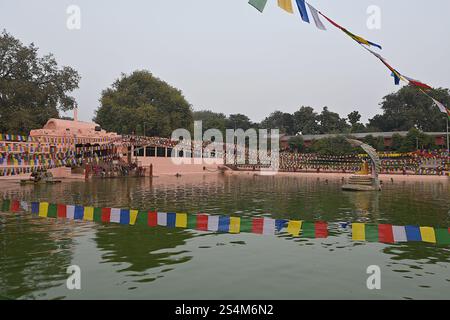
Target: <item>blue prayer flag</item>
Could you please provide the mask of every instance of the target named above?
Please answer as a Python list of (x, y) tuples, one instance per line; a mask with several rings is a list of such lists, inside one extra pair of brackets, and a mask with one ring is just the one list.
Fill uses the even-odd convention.
[(305, 0), (296, 0), (297, 5), (302, 19), (305, 22), (310, 23), (310, 22), (307, 11), (306, 7)]
[(225, 232), (225, 233), (229, 232), (230, 221), (230, 217), (224, 216), (220, 216), (219, 219), (219, 224), (218, 231), (221, 232)]
[(174, 228), (176, 227), (176, 213), (167, 213), (167, 227)]
[(420, 229), (418, 226), (407, 226), (405, 227), (407, 239), (409, 241), (422, 241), (422, 239)]
[(130, 210), (128, 209), (121, 209), (120, 214), (120, 224), (123, 224), (128, 225), (130, 222)]
[(37, 202), (32, 202), (31, 205), (32, 213), (37, 214), (39, 213), (39, 203)]
[(279, 232), (284, 228), (285, 228), (288, 222), (288, 220), (280, 219), (278, 219), (275, 221), (276, 231)]
[(84, 214), (84, 207), (82, 206), (75, 206), (74, 216), (74, 220), (83, 220)]

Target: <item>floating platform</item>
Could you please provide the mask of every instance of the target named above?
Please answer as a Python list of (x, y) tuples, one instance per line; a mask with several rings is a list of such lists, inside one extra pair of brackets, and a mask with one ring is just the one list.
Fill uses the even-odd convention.
[(381, 191), (381, 187), (375, 178), (369, 176), (361, 175), (354, 175), (349, 178), (349, 182), (346, 184), (342, 186), (342, 190), (347, 191)]

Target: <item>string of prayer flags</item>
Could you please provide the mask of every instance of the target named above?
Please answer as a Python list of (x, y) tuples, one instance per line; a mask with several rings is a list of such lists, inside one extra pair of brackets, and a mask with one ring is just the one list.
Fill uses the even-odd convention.
[(409, 84), (419, 88), (427, 90), (431, 90), (432, 88), (432, 87), (420, 81), (404, 76), (404, 78), (406, 78), (408, 80)]
[(319, 12), (320, 16), (321, 15), (334, 26), (342, 31), (354, 40), (360, 44), (370, 46), (374, 46), (380, 49), (382, 49), (382, 46), (373, 42), (367, 40), (359, 36), (354, 34), (345, 28), (341, 26), (323, 14), (324, 13)]
[[(31, 202), (31, 206), (25, 201), (3, 199), (0, 206), (1, 211), (17, 213), (21, 211), (30, 212), (43, 218), (48, 218), (74, 220), (103, 223), (114, 223), (134, 226), (179, 228), (203, 231), (237, 234), (242, 233), (250, 233), (264, 235), (275, 235), (284, 231), (295, 237), (319, 239), (328, 237), (328, 223), (323, 221), (310, 222), (297, 220), (277, 219), (265, 217), (234, 217), (222, 215), (194, 214), (182, 213), (149, 211), (119, 208), (102, 208), (87, 206), (56, 204), (45, 202)], [(422, 242), (440, 245), (450, 245), (450, 228), (438, 228), (409, 225), (405, 226), (396, 226), (388, 224), (352, 223), (352, 241), (358, 241), (377, 242), (390, 244), (412, 242)], [(348, 225), (340, 223), (341, 227), (346, 229)]]
[(249, 0), (249, 2), (247, 2), (255, 8), (262, 13), (263, 12), (265, 7), (267, 3), (267, 0)]
[(292, 2), (291, 0), (278, 0), (278, 6), (287, 12), (292, 14), (293, 13), (294, 13), (293, 9)]

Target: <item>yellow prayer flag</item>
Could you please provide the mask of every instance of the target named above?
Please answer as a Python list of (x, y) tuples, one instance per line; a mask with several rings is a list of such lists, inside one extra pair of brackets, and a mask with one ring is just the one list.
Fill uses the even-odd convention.
[(365, 229), (365, 224), (361, 223), (353, 223), (352, 226), (352, 237), (353, 241), (364, 241), (366, 240)]
[(140, 211), (136, 210), (130, 210), (130, 220), (129, 224), (131, 225), (135, 225), (137, 219), (138, 213)]
[(47, 217), (48, 215), (48, 213), (49, 203), (45, 202), (41, 202), (39, 205), (39, 217)]
[(84, 214), (83, 219), (87, 221), (93, 221), (94, 217), (94, 208), (92, 207), (85, 207), (84, 210)]
[(240, 218), (238, 217), (230, 217), (229, 233), (240, 233)]
[(436, 243), (436, 237), (434, 228), (430, 227), (420, 227), (420, 231), (422, 239), (423, 242), (432, 243)]
[(278, 6), (289, 13), (294, 13), (293, 9), (292, 2), (291, 0), (278, 0)]
[(185, 213), (176, 213), (176, 219), (175, 226), (178, 228), (186, 228), (187, 226), (187, 214)]
[(300, 233), (302, 225), (302, 221), (289, 221), (288, 223), (287, 232), (292, 235), (294, 236), (298, 236)]

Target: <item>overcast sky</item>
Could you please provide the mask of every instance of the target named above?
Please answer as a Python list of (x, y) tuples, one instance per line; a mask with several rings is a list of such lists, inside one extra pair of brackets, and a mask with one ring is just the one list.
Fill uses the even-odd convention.
[[(269, 0), (265, 12), (261, 14), (243, 0), (54, 0), (0, 0), (0, 28), (5, 29), (26, 44), (33, 42), (39, 47), (41, 54), (53, 52), (59, 64), (73, 66), (82, 76), (79, 89), (74, 94), (80, 106), (79, 117), (84, 120), (92, 120), (101, 92), (123, 73), (129, 73), (137, 69), (148, 69), (155, 75), (181, 90), (195, 110), (208, 109), (226, 114), (245, 113), (254, 121), (259, 121), (276, 109), (292, 113), (302, 105), (309, 105), (320, 111), (324, 105), (344, 116), (354, 110), (359, 110), (365, 121), (380, 111), (379, 104), (383, 96), (397, 90), (387, 69), (378, 61), (341, 32), (323, 20), (329, 30), (324, 32), (301, 21), (297, 9), (292, 16), (278, 8), (275, 0)], [(437, 87), (450, 87), (450, 0), (419, 1), (415, 0), (310, 0), (311, 4), (333, 19), (353, 32), (383, 45), (381, 53), (402, 73)], [(66, 26), (68, 6), (75, 4), (81, 9), (81, 30), (69, 30)], [(371, 4), (381, 7), (381, 30), (369, 30), (366, 24), (369, 15), (365, 12)]]

